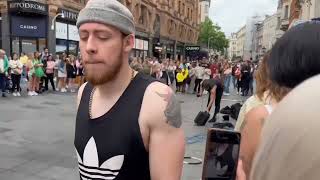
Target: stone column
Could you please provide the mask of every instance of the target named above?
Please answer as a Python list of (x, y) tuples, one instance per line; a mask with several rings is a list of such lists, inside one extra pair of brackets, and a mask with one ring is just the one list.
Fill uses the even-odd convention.
[[(50, 15), (48, 18), (48, 27), (47, 38), (47, 42), (48, 48), (50, 53), (55, 54), (56, 52), (56, 39), (55, 28), (54, 29), (54, 30), (51, 29), (52, 23), (52, 21), (54, 17)], [(54, 21), (54, 26), (55, 27), (55, 23)]]
[(149, 57), (153, 57), (153, 38), (150, 34), (149, 36), (148, 51), (148, 55)]
[(175, 40), (174, 43), (174, 50), (173, 48), (174, 52), (173, 55), (173, 59), (176, 59), (177, 55), (177, 40)]
[(7, 13), (3, 13), (2, 16), (2, 47), (7, 53), (8, 56), (11, 52), (10, 45), (11, 40), (10, 39), (10, 25), (9, 14)]

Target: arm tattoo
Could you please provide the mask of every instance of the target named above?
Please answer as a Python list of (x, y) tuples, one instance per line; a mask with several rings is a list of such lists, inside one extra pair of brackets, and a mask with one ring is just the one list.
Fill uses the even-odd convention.
[(167, 94), (163, 94), (156, 92), (159, 96), (163, 98), (167, 103), (167, 104), (166, 108), (164, 112), (166, 119), (167, 117), (167, 121), (166, 123), (176, 128), (180, 128), (182, 124), (181, 106), (180, 102), (177, 99), (174, 93), (168, 92)]

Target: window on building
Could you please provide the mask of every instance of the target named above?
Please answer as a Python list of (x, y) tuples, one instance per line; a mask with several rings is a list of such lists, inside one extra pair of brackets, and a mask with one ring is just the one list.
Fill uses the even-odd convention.
[(67, 51), (67, 40), (65, 40), (57, 39), (56, 42), (56, 53), (61, 54), (62, 54), (62, 53)]
[(209, 5), (205, 5), (205, 13), (208, 14), (209, 12)]
[(13, 39), (12, 37), (12, 52), (20, 53), (18, 52), (20, 52), (20, 48), (19, 39), (18, 37), (14, 37)]
[(288, 19), (289, 15), (289, 6), (287, 4), (285, 7), (285, 11), (284, 18), (287, 19)]
[(185, 4), (183, 2), (182, 9), (182, 13), (185, 17)]

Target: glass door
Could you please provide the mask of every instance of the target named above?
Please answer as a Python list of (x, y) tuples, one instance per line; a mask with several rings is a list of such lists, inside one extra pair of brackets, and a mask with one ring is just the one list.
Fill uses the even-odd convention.
[(21, 39), (21, 52), (28, 53), (26, 54), (31, 53), (32, 53), (36, 51), (37, 51), (37, 39)]

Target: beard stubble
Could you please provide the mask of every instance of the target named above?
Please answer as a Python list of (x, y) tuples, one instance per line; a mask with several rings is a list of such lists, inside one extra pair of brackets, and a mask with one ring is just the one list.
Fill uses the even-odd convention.
[(86, 78), (87, 81), (94, 86), (101, 85), (109, 82), (114, 80), (118, 75), (121, 69), (123, 62), (123, 53), (122, 55), (123, 44), (121, 44), (121, 50), (117, 56), (116, 55), (116, 59), (115, 64), (111, 65), (113, 66), (106, 69), (101, 70), (101, 72), (97, 72), (97, 70), (91, 69), (90, 70), (84, 66), (85, 70), (85, 74)]

